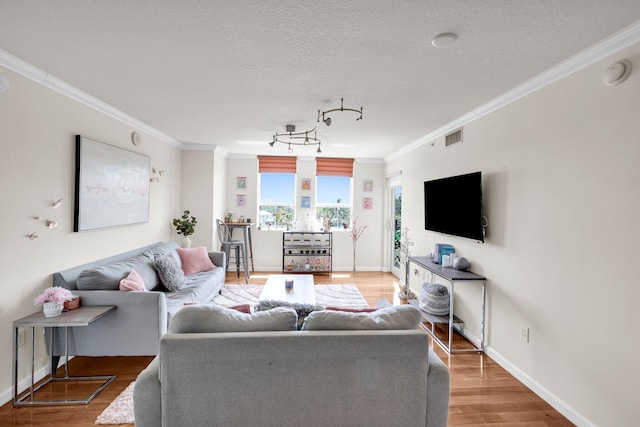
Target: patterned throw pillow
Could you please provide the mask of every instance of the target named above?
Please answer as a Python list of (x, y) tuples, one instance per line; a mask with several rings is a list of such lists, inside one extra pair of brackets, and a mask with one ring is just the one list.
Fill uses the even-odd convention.
[(155, 259), (154, 266), (162, 283), (168, 290), (173, 292), (178, 291), (185, 287), (187, 282), (186, 278), (175, 257), (170, 254), (167, 254)]

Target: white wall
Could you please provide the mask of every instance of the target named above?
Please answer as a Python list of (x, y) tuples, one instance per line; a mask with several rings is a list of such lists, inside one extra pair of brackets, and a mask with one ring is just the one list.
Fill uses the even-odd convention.
[[(214, 248), (215, 237), (214, 198), (214, 150), (183, 150), (182, 155), (181, 202), (181, 209), (175, 216), (179, 216), (186, 210), (198, 220), (194, 234), (190, 237), (192, 241), (192, 247), (204, 245), (208, 248)], [(176, 239), (182, 236), (176, 235)]]
[[(640, 143), (640, 45), (636, 45), (464, 126), (464, 143), (445, 149), (442, 137), (388, 164), (387, 173), (403, 170), (403, 226), (408, 226), (415, 244), (413, 255), (427, 255), (436, 242), (450, 242), (459, 254), (472, 260), (472, 270), (488, 277), (487, 336), (488, 353), (579, 425), (634, 426), (640, 418), (640, 407), (637, 403), (637, 384), (640, 373), (637, 357), (640, 345), (636, 332), (639, 318), (640, 287), (633, 278), (640, 238)], [(479, 170), (483, 173), (484, 206), (489, 225), (486, 244), (424, 231), (422, 181)], [(625, 58), (633, 62), (634, 72), (624, 84), (611, 88), (602, 84), (601, 75), (610, 63)], [(460, 300), (466, 322), (477, 300), (469, 296)], [(520, 341), (520, 324), (530, 328), (530, 343)], [(412, 277), (411, 287), (418, 292), (420, 279)], [(477, 334), (477, 322), (470, 323)]]
[[(40, 308), (33, 306), (32, 301), (46, 286), (50, 286), (53, 272), (162, 240), (169, 240), (171, 236), (171, 218), (179, 210), (181, 164), (179, 150), (121, 122), (111, 118), (39, 84), (0, 67), (0, 73), (9, 78), (10, 88), (0, 94), (0, 198), (2, 205), (0, 216), (3, 237), (0, 241), (0, 270), (3, 274), (1, 284), (4, 297), (0, 299), (0, 380), (0, 403), (10, 400), (13, 381), (11, 371), (13, 333), (12, 322)], [(75, 134), (81, 134), (151, 156), (151, 165), (165, 171), (161, 183), (151, 183), (150, 221), (146, 224), (79, 233), (73, 233), (75, 154)], [(41, 331), (36, 336), (38, 347), (36, 370), (42, 374), (46, 360)], [(28, 346), (21, 346), (20, 379), (24, 383), (28, 375)], [(59, 227), (49, 230), (32, 220), (35, 215), (58, 221)], [(143, 142), (137, 148), (130, 143), (130, 133), (135, 130), (141, 133)], [(50, 207), (51, 203), (62, 197), (62, 207), (55, 210)], [(32, 241), (25, 236), (37, 230), (41, 237)]]

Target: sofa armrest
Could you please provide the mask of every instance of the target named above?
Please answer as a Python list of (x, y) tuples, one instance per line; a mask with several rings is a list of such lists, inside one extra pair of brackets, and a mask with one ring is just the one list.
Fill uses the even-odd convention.
[(157, 355), (151, 362), (138, 376), (135, 382), (133, 395), (135, 423), (136, 427), (156, 427), (162, 425), (161, 388), (161, 384), (159, 378), (159, 358)]
[[(167, 331), (167, 305), (164, 293), (152, 291), (146, 292), (127, 292), (115, 290), (90, 290), (86, 291), (74, 290), (74, 294), (80, 296), (80, 306), (115, 305), (116, 309), (86, 327), (75, 327), (69, 328), (69, 355), (98, 356), (115, 356), (156, 355), (159, 350), (159, 340)], [(62, 355), (64, 351), (64, 328), (55, 328), (54, 355)]]
[(225, 253), (220, 251), (210, 251), (212, 252), (208, 252), (209, 256), (209, 257), (214, 264), (218, 267), (222, 267), (225, 272), (226, 270), (226, 262), (227, 262)]
[(428, 357), (429, 365), (429, 369), (427, 377), (427, 427), (447, 427), (449, 402), (450, 382), (449, 372), (447, 367), (430, 347)]

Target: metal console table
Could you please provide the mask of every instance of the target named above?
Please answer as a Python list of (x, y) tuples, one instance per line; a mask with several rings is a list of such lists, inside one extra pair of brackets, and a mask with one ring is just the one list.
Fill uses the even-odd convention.
[[(435, 263), (429, 258), (425, 256), (412, 256), (408, 258), (406, 269), (405, 283), (409, 284), (409, 274), (411, 262), (429, 271), (433, 275), (441, 277), (450, 283), (450, 308), (449, 317), (429, 315), (423, 311), (421, 311), (424, 320), (434, 325), (436, 323), (444, 323), (448, 324), (448, 342), (444, 342), (441, 338), (437, 336), (433, 327), (427, 331), (432, 338), (449, 354), (458, 353), (473, 353), (484, 352), (485, 311), (486, 289), (486, 278), (472, 272), (456, 270), (452, 268), (444, 268), (440, 265)], [(457, 282), (470, 282), (482, 285), (481, 296), (481, 315), (480, 340), (479, 345), (469, 349), (452, 349), (453, 341), (454, 323), (459, 323), (459, 321), (454, 315), (454, 289)], [(417, 300), (409, 300), (410, 305), (418, 306)], [(464, 335), (460, 330), (460, 335)]]
[[(116, 375), (90, 376), (69, 376), (68, 369), (68, 327), (87, 326), (114, 310), (117, 306), (84, 306), (73, 310), (67, 311), (56, 317), (45, 317), (42, 312), (37, 312), (17, 320), (13, 322), (14, 333), (13, 372), (14, 381), (13, 396), (13, 406), (87, 404), (114, 379)], [(34, 369), (35, 347), (35, 327), (65, 327), (65, 377), (56, 377), (53, 365), (53, 352), (51, 350), (49, 367), (52, 371), (47, 379), (35, 387)], [(35, 400), (35, 393), (44, 386), (52, 382), (69, 382), (72, 381), (103, 381), (95, 391), (86, 399), (70, 400), (63, 399)], [(19, 328), (30, 328), (31, 328), (31, 349), (30, 373), (31, 379), (29, 391), (24, 396), (20, 397), (18, 391)], [(52, 332), (50, 344), (53, 351), (53, 333)]]

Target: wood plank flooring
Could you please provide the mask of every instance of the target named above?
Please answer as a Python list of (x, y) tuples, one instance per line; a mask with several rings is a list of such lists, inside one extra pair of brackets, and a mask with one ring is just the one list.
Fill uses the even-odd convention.
[[(508, 426), (512, 427), (569, 426), (574, 425), (517, 380), (486, 355), (472, 354), (458, 354), (449, 356), (435, 344), (435, 351), (449, 367), (451, 376), (451, 394), (448, 426)], [(93, 426), (96, 418), (126, 387), (150, 361), (152, 357), (76, 357), (70, 363), (70, 375), (116, 374), (117, 378), (88, 405), (70, 406), (25, 407), (13, 408), (10, 402), (0, 407), (0, 427), (11, 426)], [(355, 283), (369, 304), (374, 305), (378, 299), (384, 298), (397, 304), (402, 303), (397, 297), (398, 289), (397, 279), (389, 273), (373, 272), (336, 272), (332, 275), (319, 275), (315, 277), (315, 284), (330, 284)], [(263, 285), (269, 273), (257, 273), (251, 274), (250, 283)], [(227, 284), (245, 283), (233, 273), (227, 274)]]

